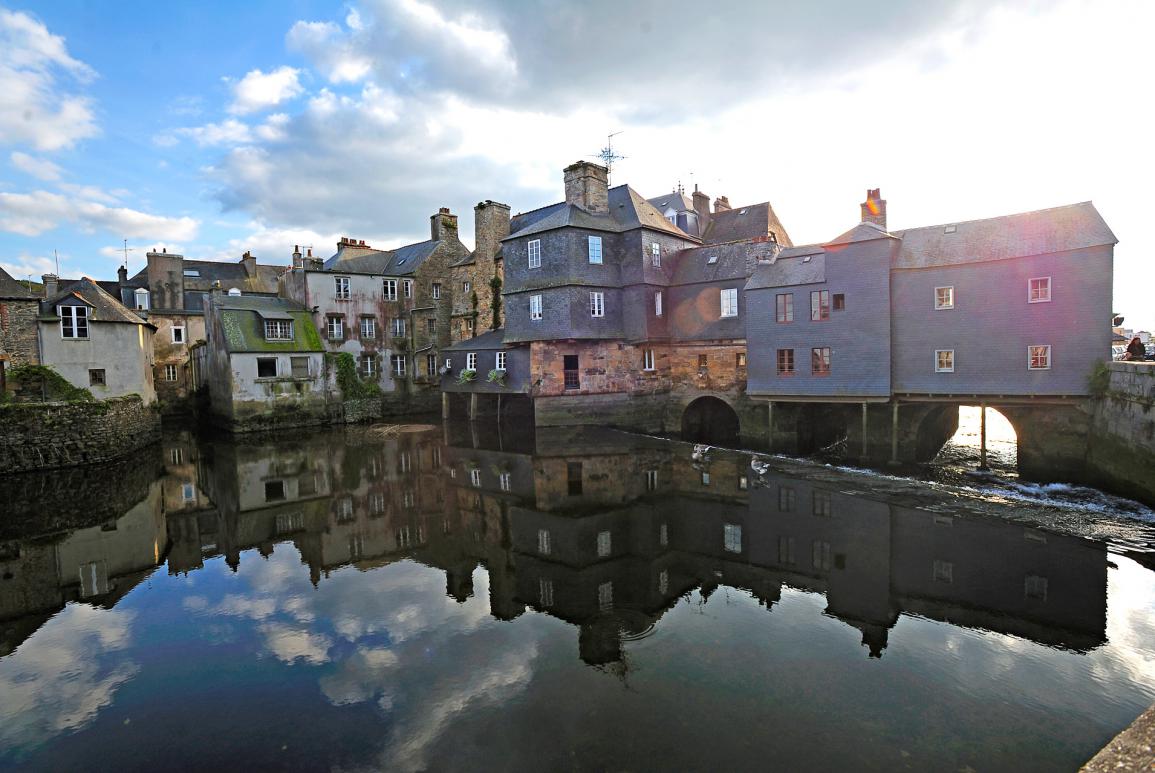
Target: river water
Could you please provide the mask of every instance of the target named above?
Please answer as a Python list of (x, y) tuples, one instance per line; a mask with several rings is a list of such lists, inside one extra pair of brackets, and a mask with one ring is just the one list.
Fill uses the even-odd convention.
[(688, 444), (609, 431), (439, 425), (328, 430), (267, 440), (198, 439), (180, 431), (123, 464), (0, 479), (0, 767), (21, 769), (580, 770), (1074, 770), (1155, 699), (1155, 518), (1134, 503), (1014, 496), (1011, 477), (975, 481), (957, 461), (958, 476), (919, 481), (720, 449), (701, 454)]

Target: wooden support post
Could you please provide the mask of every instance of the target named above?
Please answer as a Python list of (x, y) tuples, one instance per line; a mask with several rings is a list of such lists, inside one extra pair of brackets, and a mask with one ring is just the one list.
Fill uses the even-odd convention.
[(497, 422), (500, 427), (502, 408), (502, 394), (499, 393), (497, 396)]
[(773, 401), (768, 401), (767, 405), (768, 409), (768, 452), (773, 454), (774, 438), (773, 408), (774, 404)]
[(442, 417), (444, 421), (450, 418), (450, 397), (448, 392), (442, 392)]
[(985, 471), (989, 469), (987, 463), (987, 429), (986, 418), (987, 410), (985, 404), (980, 404), (980, 461), (979, 470)]
[(868, 427), (868, 403), (864, 402), (862, 404), (862, 445), (861, 456), (864, 461), (867, 457), (868, 451), (868, 439), (867, 435)]
[(475, 392), (470, 395), (470, 404), (469, 417), (471, 421), (475, 420), (477, 416), (478, 406), (478, 394)]
[(899, 409), (899, 404), (896, 399), (892, 404), (891, 450), (890, 464), (895, 465), (899, 465), (898, 452), (898, 431)]

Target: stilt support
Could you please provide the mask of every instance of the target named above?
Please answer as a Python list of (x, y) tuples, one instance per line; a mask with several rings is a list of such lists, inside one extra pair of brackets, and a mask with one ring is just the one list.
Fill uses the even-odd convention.
[(442, 417), (444, 421), (450, 418), (450, 397), (448, 392), (442, 392)]
[(769, 453), (773, 453), (774, 447), (774, 423), (773, 418), (774, 404), (772, 400), (767, 403), (768, 411), (768, 435), (767, 448)]
[(471, 421), (475, 420), (477, 416), (478, 406), (478, 394), (473, 392), (470, 396), (470, 402), (469, 417)]
[(980, 405), (980, 461), (979, 470), (985, 471), (989, 469), (987, 463), (987, 409), (985, 404)]
[(891, 452), (890, 465), (899, 465), (898, 450), (898, 437), (899, 415), (899, 404), (896, 399), (892, 404), (891, 448)]
[(862, 429), (861, 456), (864, 461), (867, 457), (868, 449), (868, 403), (864, 402), (862, 404)]

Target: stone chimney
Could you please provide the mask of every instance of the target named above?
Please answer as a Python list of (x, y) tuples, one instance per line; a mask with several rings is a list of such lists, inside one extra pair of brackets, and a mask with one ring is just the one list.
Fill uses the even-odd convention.
[(868, 189), (866, 197), (866, 201), (860, 204), (861, 212), (861, 221), (864, 223), (871, 223), (878, 226), (885, 232), (887, 228), (886, 201), (880, 197), (880, 189)]
[(210, 295), (213, 300), (218, 302), (223, 296), (223, 289), (220, 280), (213, 280), (210, 286)]
[(572, 204), (592, 214), (608, 214), (608, 172), (606, 168), (586, 161), (579, 161), (564, 169), (565, 200), (567, 204)]
[(299, 269), (303, 267), (302, 253), (301, 253), (299, 245), (295, 245), (292, 255), (292, 267), (295, 269)]
[(714, 204), (714, 213), (731, 209), (731, 207), (727, 196), (720, 196), (715, 199)]
[(117, 272), (119, 284), (123, 286), (127, 283), (128, 277), (128, 272), (126, 266), (123, 265), (119, 267)]
[(699, 223), (699, 235), (704, 234), (710, 219), (710, 201), (708, 195), (698, 190), (696, 184), (692, 197), (694, 210), (697, 214)]
[(510, 232), (510, 206), (505, 204), (489, 200), (477, 204), (474, 209), (475, 217), (475, 258), (479, 263), (483, 261), (491, 262), (500, 248), (502, 239), (508, 236)]
[(242, 256), (240, 261), (244, 268), (247, 277), (251, 278), (255, 278), (257, 274), (257, 261), (255, 257), (251, 255), (251, 251), (245, 251)]
[(54, 274), (42, 274), (42, 279), (44, 290), (44, 296), (46, 299), (54, 297), (58, 290), (58, 277)]
[(457, 216), (451, 213), (449, 208), (441, 207), (438, 213), (431, 216), (430, 220), (431, 224), (431, 236), (432, 240), (437, 241), (445, 240), (454, 241), (459, 239), (458, 228), (458, 220)]

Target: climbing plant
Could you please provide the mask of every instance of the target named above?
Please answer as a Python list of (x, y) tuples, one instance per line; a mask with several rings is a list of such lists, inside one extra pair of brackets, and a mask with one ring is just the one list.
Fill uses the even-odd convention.
[(489, 282), (492, 293), (492, 320), (491, 329), (497, 330), (501, 325), (501, 319), (502, 303), (501, 296), (502, 280), (500, 276), (494, 275)]
[(344, 399), (359, 399), (375, 397), (381, 394), (379, 386), (375, 383), (363, 381), (358, 373), (353, 355), (346, 352), (326, 355), (335, 362), (338, 386)]
[(20, 399), (39, 399), (49, 401), (65, 401), (69, 402), (86, 401), (94, 401), (94, 397), (88, 389), (76, 387), (65, 379), (52, 368), (44, 365), (21, 365), (8, 370), (6, 376), (12, 388), (20, 394)]

